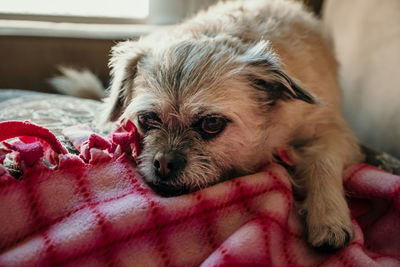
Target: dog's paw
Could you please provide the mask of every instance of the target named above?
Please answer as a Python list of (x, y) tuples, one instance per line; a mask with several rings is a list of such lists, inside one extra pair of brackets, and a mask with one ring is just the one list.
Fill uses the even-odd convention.
[(353, 236), (353, 230), (351, 225), (347, 226), (339, 225), (319, 225), (315, 226), (308, 226), (307, 229), (308, 233), (307, 236), (309, 244), (313, 247), (320, 251), (325, 252), (331, 252), (339, 250), (345, 247), (351, 240)]
[(344, 197), (335, 195), (331, 196), (323, 195), (308, 195), (308, 198), (298, 206), (299, 212), (302, 211), (302, 216), (305, 220), (306, 225), (305, 232), (308, 244), (321, 251), (329, 252), (338, 250), (344, 248), (352, 239), (354, 234), (352, 221), (350, 215), (350, 210)]

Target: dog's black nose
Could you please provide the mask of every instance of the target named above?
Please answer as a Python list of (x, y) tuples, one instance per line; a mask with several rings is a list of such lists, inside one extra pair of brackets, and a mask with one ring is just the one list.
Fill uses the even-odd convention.
[(158, 152), (155, 156), (153, 164), (154, 166), (156, 175), (162, 180), (167, 180), (172, 178), (176, 176), (181, 170), (184, 166), (186, 161), (185, 161), (184, 157), (180, 154), (175, 152)]

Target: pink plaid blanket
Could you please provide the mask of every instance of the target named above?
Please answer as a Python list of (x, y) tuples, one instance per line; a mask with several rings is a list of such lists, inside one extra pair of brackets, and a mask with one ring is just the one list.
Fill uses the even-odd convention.
[(345, 183), (354, 220), (355, 238), (349, 246), (339, 252), (320, 254), (307, 246), (301, 234), (302, 224), (298, 214), (292, 209), (293, 201), (287, 172), (281, 165), (271, 164), (258, 173), (224, 182), (191, 194), (168, 198), (161, 197), (152, 192), (135, 171), (135, 154), (139, 152), (139, 145), (134, 126), (129, 122), (106, 138), (92, 133), (85, 126), (65, 131), (80, 151), (80, 155), (69, 154), (52, 133), (45, 129), (26, 122), (0, 122), (0, 141), (19, 136), (21, 140), (4, 144), (6, 148), (0, 150), (0, 163), (4, 164), (12, 158), (23, 171), (20, 181), (11, 176), (5, 167), (0, 164), (0, 266), (245, 266), (400, 266), (400, 177), (389, 174), (368, 165), (355, 165), (345, 172)]

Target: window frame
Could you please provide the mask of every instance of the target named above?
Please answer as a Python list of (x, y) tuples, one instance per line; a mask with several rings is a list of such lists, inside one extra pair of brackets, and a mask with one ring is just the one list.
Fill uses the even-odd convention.
[(68, 23), (99, 24), (146, 24), (149, 19), (147, 17), (142, 19), (140, 18), (115, 17), (103, 16), (95, 16), (61, 15), (52, 15), (32, 14), (14, 13), (10, 13), (0, 12), (0, 20), (32, 21), (52, 22), (61, 23)]

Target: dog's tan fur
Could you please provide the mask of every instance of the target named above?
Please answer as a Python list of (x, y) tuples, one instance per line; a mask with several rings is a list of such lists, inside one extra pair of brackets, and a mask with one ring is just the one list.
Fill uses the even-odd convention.
[[(138, 41), (126, 41), (114, 47), (111, 62), (113, 80), (104, 113), (104, 120), (131, 119), (141, 130), (145, 146), (138, 165), (146, 181), (154, 185), (165, 184), (172, 188), (182, 187), (196, 189), (239, 175), (256, 172), (259, 167), (273, 160), (278, 148), (290, 146), (296, 166), (293, 181), (307, 195), (300, 209), (305, 216), (308, 242), (313, 246), (337, 249), (345, 246), (353, 234), (352, 226), (342, 184), (342, 172), (345, 167), (361, 159), (361, 154), (355, 138), (348, 128), (341, 115), (341, 98), (337, 78), (337, 65), (330, 46), (325, 38), (318, 21), (297, 2), (271, 0), (247, 0), (222, 3), (167, 31), (155, 33)], [(160, 181), (153, 169), (154, 158), (157, 152), (176, 150), (185, 157), (186, 167), (171, 181)], [(225, 114), (230, 120), (223, 132), (211, 140), (203, 140), (192, 125), (203, 114)], [(149, 131), (144, 131), (138, 122), (138, 114), (145, 111), (153, 111), (162, 122)], [(271, 91), (267, 84), (278, 85), (279, 91)]]

